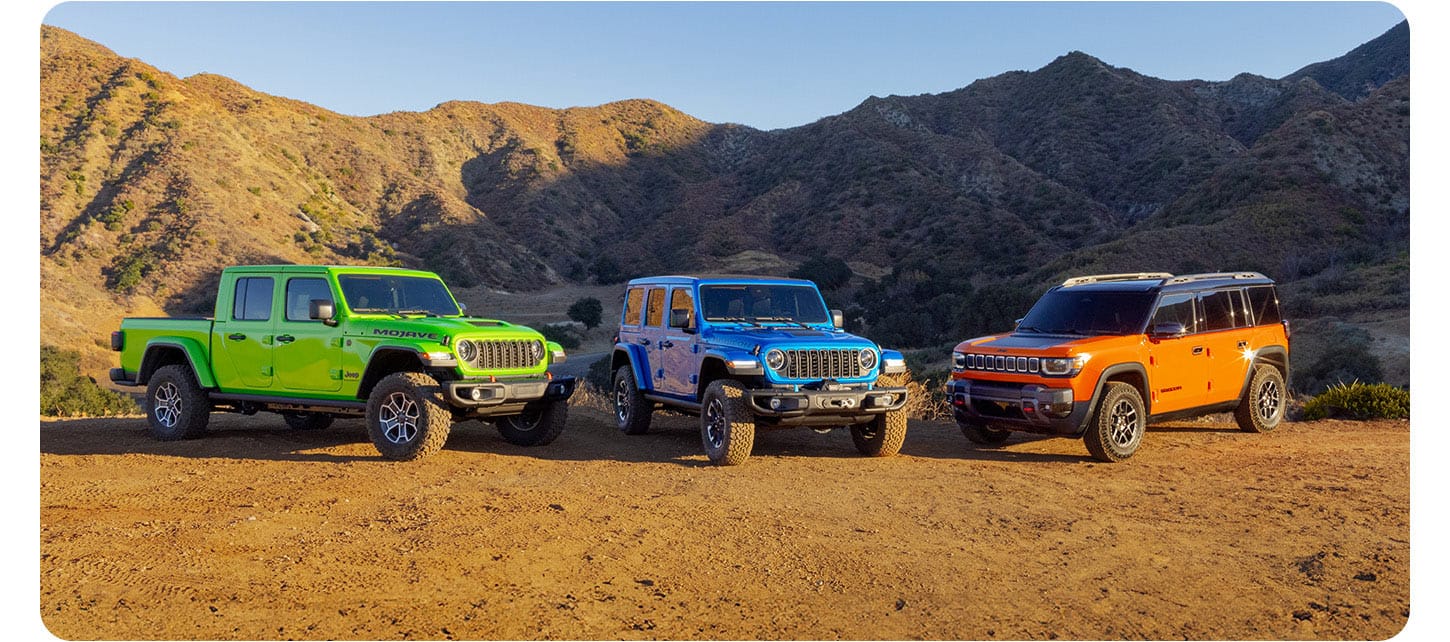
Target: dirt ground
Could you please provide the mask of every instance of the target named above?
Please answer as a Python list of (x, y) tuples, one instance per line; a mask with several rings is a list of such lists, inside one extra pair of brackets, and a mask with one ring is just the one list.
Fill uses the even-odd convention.
[(666, 416), (648, 436), (623, 437), (596, 411), (575, 408), (566, 434), (549, 447), (526, 449), (509, 445), (488, 425), (458, 424), (445, 450), (421, 463), (380, 461), (356, 419), (319, 432), (288, 432), (277, 416), (213, 416), (214, 433), (201, 440), (161, 444), (147, 438), (142, 419), (41, 421), (40, 605), (48, 629), (63, 638), (607, 638), (957, 638), (976, 639), (1219, 638), (1384, 639), (1401, 630), (1408, 618), (1409, 423), (1295, 422), (1267, 435), (1244, 434), (1227, 424), (1193, 422), (1155, 426), (1132, 461), (1114, 465), (1091, 462), (1080, 440), (1016, 437), (1001, 451), (973, 450), (951, 423), (913, 422), (902, 455), (881, 460), (857, 457), (847, 435), (795, 430), (761, 435), (751, 461), (733, 469), (707, 466), (692, 418)]

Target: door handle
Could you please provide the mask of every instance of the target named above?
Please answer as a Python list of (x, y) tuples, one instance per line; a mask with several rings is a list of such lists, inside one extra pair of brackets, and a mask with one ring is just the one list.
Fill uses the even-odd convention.
[(635, 340), (640, 345), (646, 345), (646, 346), (650, 344), (650, 340), (642, 337)]
[(659, 345), (662, 349), (665, 349), (673, 347), (673, 342), (669, 340), (662, 340)]
[(238, 341), (245, 340), (247, 335), (239, 333), (233, 333), (227, 336), (228, 340)]
[(1248, 346), (1248, 341), (1239, 341), (1237, 344), (1237, 348), (1240, 350), (1247, 350)]
[(1192, 355), (1200, 355), (1204, 353), (1204, 346), (1196, 346), (1192, 348)]
[(294, 341), (295, 337), (291, 335), (280, 335), (274, 338), (278, 343), (289, 343)]

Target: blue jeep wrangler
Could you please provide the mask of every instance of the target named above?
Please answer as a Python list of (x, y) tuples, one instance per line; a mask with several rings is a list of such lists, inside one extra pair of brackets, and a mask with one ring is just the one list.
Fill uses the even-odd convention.
[(702, 277), (666, 276), (631, 280), (627, 285), (625, 304), (612, 358), (614, 409), (619, 429), (631, 436), (647, 432), (656, 405), (700, 416), (702, 440), (709, 459), (717, 465), (737, 465), (749, 458), (757, 428), (808, 426), (823, 432), (848, 425), (858, 451), (869, 456), (890, 456), (900, 449), (907, 429), (904, 387), (878, 385), (878, 376), (906, 373), (904, 357), (842, 330), (841, 312), (828, 309), (814, 283), (804, 280), (750, 277)]

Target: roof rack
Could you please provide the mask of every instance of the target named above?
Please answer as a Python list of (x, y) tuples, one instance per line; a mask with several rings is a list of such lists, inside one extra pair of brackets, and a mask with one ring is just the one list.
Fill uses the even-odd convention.
[(1169, 279), (1173, 277), (1172, 273), (1156, 272), (1144, 272), (1140, 273), (1126, 273), (1093, 275), (1070, 278), (1063, 282), (1062, 286), (1073, 286), (1106, 281)]
[(1186, 275), (1171, 278), (1164, 284), (1179, 284), (1205, 280), (1222, 279), (1264, 279), (1268, 278), (1258, 272), (1220, 272), (1218, 273), (1209, 273)]

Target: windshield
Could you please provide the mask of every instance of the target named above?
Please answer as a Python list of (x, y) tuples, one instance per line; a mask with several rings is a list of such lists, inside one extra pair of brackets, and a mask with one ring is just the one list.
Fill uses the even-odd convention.
[(1036, 303), (1018, 326), (1016, 332), (1090, 335), (1105, 334), (1122, 335), (1139, 333), (1142, 329), (1156, 296), (1151, 292), (1094, 291), (1065, 288), (1047, 293)]
[(812, 287), (796, 285), (727, 285), (704, 285), (700, 290), (701, 308), (706, 321), (764, 323), (772, 322), (818, 324), (829, 322), (829, 317), (818, 291)]
[(357, 313), (423, 314), (433, 316), (455, 316), (461, 313), (442, 281), (435, 278), (382, 275), (339, 275), (338, 281), (349, 309)]

